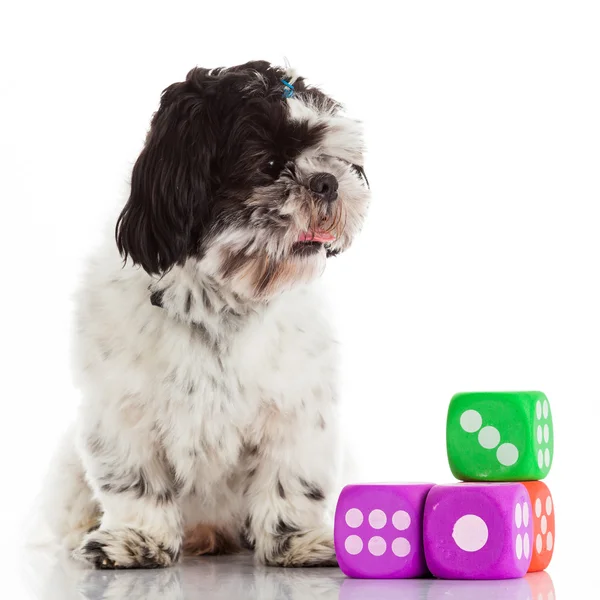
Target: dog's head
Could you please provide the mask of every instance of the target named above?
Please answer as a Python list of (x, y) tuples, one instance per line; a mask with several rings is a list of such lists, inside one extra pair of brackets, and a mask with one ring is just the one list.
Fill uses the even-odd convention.
[(313, 86), (261, 60), (226, 69), (192, 69), (183, 82), (173, 84), (163, 92), (160, 107), (153, 117), (146, 143), (133, 169), (130, 197), (119, 218), (115, 234), (120, 252), (151, 274), (160, 274), (193, 258), (199, 269), (246, 298), (265, 299), (295, 284), (315, 278), (322, 272), (327, 257), (347, 249), (363, 223), (370, 193), (363, 168), (363, 142), (360, 124), (341, 115), (341, 106)]

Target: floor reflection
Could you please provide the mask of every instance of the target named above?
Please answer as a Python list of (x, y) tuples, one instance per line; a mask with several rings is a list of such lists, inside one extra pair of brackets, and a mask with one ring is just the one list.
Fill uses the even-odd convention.
[(254, 567), (250, 554), (231, 557), (188, 559), (175, 568), (162, 570), (104, 571), (89, 570), (78, 565), (63, 555), (34, 554), (28, 554), (24, 565), (26, 582), (36, 600), (213, 600), (254, 600), (365, 600), (556, 600), (551, 577), (546, 573), (532, 574), (523, 579), (503, 581), (446, 581), (429, 579), (417, 580), (355, 580), (345, 578), (338, 569), (284, 569)]
[(555, 594), (552, 580), (546, 572), (527, 575), (524, 579), (518, 579), (499, 581), (467, 581), (423, 579), (417, 580), (358, 580), (348, 579), (343, 581), (340, 589), (339, 600), (361, 600), (366, 599), (389, 600), (540, 600), (555, 600)]

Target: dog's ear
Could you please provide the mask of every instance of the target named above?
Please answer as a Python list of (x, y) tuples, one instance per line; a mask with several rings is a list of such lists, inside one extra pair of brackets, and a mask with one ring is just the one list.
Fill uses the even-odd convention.
[(145, 145), (133, 168), (130, 196), (116, 224), (116, 240), (119, 251), (125, 260), (129, 258), (150, 274), (164, 273), (176, 264), (182, 264), (189, 255), (198, 250), (209, 211), (209, 184), (210, 146), (203, 120), (203, 100), (193, 82), (188, 79), (184, 82), (173, 84), (163, 92), (160, 108), (154, 115)]

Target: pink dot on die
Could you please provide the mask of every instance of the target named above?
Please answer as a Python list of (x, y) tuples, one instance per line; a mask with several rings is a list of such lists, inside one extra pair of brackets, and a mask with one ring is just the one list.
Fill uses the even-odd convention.
[(375, 529), (380, 529), (384, 527), (387, 523), (387, 519), (386, 515), (383, 511), (379, 509), (374, 509), (369, 515), (369, 524)]
[(349, 527), (354, 528), (358, 528), (363, 522), (364, 517), (361, 511), (357, 508), (353, 508), (348, 510), (345, 517), (346, 522)]
[(486, 545), (489, 535), (489, 531), (487, 525), (483, 519), (476, 515), (468, 514), (458, 519), (454, 525), (452, 536), (457, 546), (467, 552), (476, 552), (482, 549)]
[(393, 554), (397, 556), (402, 558), (408, 556), (410, 554), (411, 548), (410, 542), (405, 538), (400, 537), (395, 539), (392, 543), (392, 550)]
[(527, 502), (524, 502), (523, 507), (523, 523), (525, 527), (528, 527), (529, 525), (530, 511), (529, 506)]
[(521, 560), (523, 553), (523, 542), (521, 534), (518, 534), (516, 538), (516, 547), (515, 547), (517, 559)]
[(360, 553), (363, 548), (363, 544), (362, 540), (359, 536), (355, 535), (350, 535), (345, 541), (345, 548), (348, 553), (352, 555), (356, 555)]
[(392, 517), (392, 522), (394, 526), (397, 530), (402, 531), (408, 529), (411, 523), (411, 517), (406, 511), (400, 510), (394, 513)]
[(386, 550), (387, 546), (385, 541), (382, 537), (376, 536), (370, 539), (368, 545), (369, 551), (372, 555), (376, 556), (380, 556), (384, 554)]

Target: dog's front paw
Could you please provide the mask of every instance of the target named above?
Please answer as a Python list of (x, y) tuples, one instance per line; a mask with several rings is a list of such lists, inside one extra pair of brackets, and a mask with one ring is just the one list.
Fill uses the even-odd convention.
[(84, 539), (81, 545), (73, 553), (74, 559), (89, 563), (96, 568), (105, 569), (150, 568), (169, 567), (177, 561), (180, 551), (180, 544), (178, 543), (171, 547), (157, 541), (151, 536), (141, 531), (129, 528), (109, 530), (100, 529), (89, 533)]
[(268, 545), (268, 550), (258, 557), (260, 561), (271, 566), (294, 567), (334, 567), (338, 566), (335, 554), (333, 538), (330, 532), (323, 530), (311, 530), (302, 532), (296, 532), (274, 539), (272, 544)]

